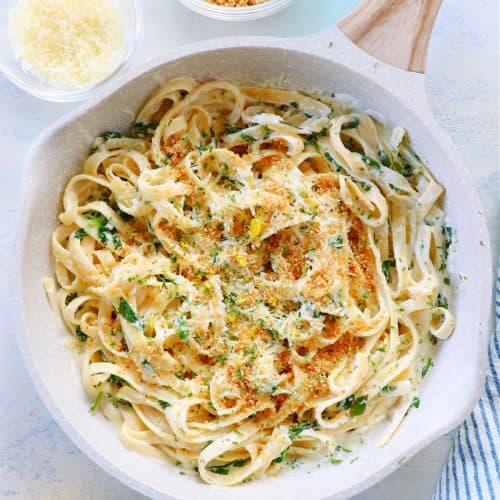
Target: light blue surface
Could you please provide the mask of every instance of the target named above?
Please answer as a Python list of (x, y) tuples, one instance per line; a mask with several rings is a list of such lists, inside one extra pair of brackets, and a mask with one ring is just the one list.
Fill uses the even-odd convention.
[(487, 499), (494, 500), (500, 497), (500, 464), (499, 460), (500, 446), (500, 431), (498, 414), (500, 410), (500, 267), (499, 265), (496, 283), (496, 328), (491, 338), (488, 356), (488, 363), (483, 395), (472, 413), (461, 426), (456, 430), (449, 458), (439, 480), (433, 500)]
[[(11, 247), (17, 219), (16, 214), (21, 168), (29, 146), (39, 132), (74, 105), (49, 104), (29, 97), (0, 76), (0, 271), (0, 391), (0, 496), (27, 499), (131, 499), (139, 496), (101, 471), (74, 446), (53, 421), (36, 394), (24, 368), (14, 337), (12, 317), (14, 311), (9, 284), (4, 278), (9, 274)], [(498, 164), (498, 40), (496, 32), (498, 21), (497, 2), (493, 0), (444, 0), (430, 48), (427, 76), (428, 97), (437, 119), (451, 135), (471, 172), (483, 203), (496, 256), (499, 232), (498, 206), (500, 174)], [(163, 48), (214, 37), (241, 34), (291, 36), (303, 35), (327, 28), (356, 4), (357, 0), (297, 0), (293, 6), (277, 16), (254, 23), (234, 24), (211, 21), (188, 11), (172, 0), (144, 0), (146, 30), (144, 45), (136, 57), (136, 64), (160, 54)], [(359, 496), (357, 500), (430, 499), (450, 448), (450, 438), (445, 436), (431, 445), (385, 480)]]

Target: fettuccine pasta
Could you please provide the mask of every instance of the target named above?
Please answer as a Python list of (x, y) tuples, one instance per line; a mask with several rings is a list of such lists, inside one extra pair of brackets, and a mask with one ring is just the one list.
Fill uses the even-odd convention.
[(355, 111), (331, 97), (312, 97), (299, 92), (244, 86), (217, 80), (200, 82), (180, 77), (161, 86), (144, 105), (127, 135), (108, 131), (98, 138), (81, 171), (69, 180), (64, 193), (60, 224), (51, 238), (57, 285), (49, 277), (44, 285), (74, 337), (74, 346), (80, 353), (84, 387), (94, 400), (91, 411), (100, 410), (119, 427), (120, 438), (129, 448), (197, 470), (203, 482), (230, 486), (283, 467), (286, 461), (319, 453), (332, 454), (351, 433), (362, 435), (386, 422), (378, 442), (385, 445), (410, 409), (419, 406), (418, 385), (432, 365), (433, 344), (450, 336), (455, 321), (448, 307), (450, 293), (445, 264), (451, 237), (441, 205), (443, 190), (410, 145), (404, 129), (390, 130), (372, 116)]

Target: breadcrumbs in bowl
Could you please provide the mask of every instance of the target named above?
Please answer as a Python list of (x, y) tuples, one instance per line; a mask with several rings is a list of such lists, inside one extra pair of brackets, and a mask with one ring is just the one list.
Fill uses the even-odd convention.
[(204, 16), (219, 20), (230, 21), (248, 21), (260, 19), (277, 13), (285, 8), (293, 2), (293, 0), (179, 0), (184, 6)]
[(267, 2), (270, 0), (204, 0), (207, 2), (216, 5), (224, 7), (247, 7), (262, 4)]

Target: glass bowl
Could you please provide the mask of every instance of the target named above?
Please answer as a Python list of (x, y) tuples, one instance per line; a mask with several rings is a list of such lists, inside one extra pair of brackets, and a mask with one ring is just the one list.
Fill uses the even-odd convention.
[(244, 7), (224, 7), (213, 4), (203, 0), (178, 0), (185, 6), (193, 11), (208, 17), (220, 20), (231, 21), (248, 21), (263, 18), (269, 16), (278, 12), (290, 5), (293, 0), (269, 0), (264, 3), (252, 6)]
[(121, 62), (109, 76), (89, 86), (76, 89), (70, 89), (57, 87), (41, 80), (36, 76), (24, 70), (20, 62), (16, 57), (11, 46), (11, 39), (9, 33), (9, 9), (17, 4), (20, 0), (1, 0), (0, 5), (0, 71), (15, 84), (27, 92), (39, 98), (55, 102), (71, 102), (85, 99), (112, 79), (125, 71), (129, 64), (132, 55), (142, 39), (142, 8), (139, 0), (119, 0), (118, 7), (122, 13), (125, 27), (125, 38), (126, 44), (124, 57)]

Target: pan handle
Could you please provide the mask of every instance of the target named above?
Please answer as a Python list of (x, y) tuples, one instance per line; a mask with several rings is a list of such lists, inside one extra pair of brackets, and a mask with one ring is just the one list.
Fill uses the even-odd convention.
[(443, 0), (364, 0), (359, 6), (339, 21), (338, 25), (341, 31), (357, 46), (374, 57), (395, 67), (413, 72), (424, 73), (428, 47), (434, 22)]

